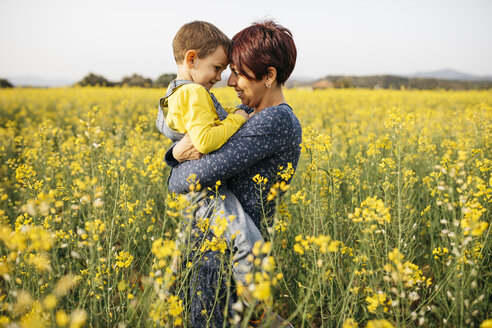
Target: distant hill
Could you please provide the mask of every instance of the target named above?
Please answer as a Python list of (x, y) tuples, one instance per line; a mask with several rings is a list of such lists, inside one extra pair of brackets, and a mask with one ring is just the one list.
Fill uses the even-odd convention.
[(444, 69), (442, 70), (426, 72), (418, 72), (414, 74), (405, 76), (411, 78), (432, 78), (444, 80), (465, 81), (492, 81), (492, 76), (479, 76), (461, 72), (451, 69)]
[(74, 84), (74, 81), (67, 79), (60, 78), (56, 79), (45, 78), (37, 76), (17, 76), (13, 77), (9, 77), (7, 78), (14, 86), (19, 87), (53, 87), (70, 86)]
[(310, 77), (293, 75), (286, 81), (285, 86), (290, 88), (291, 87), (296, 87), (309, 86), (316, 82), (316, 79)]
[(401, 76), (387, 75), (357, 76), (327, 76), (323, 79), (330, 83), (325, 85), (330, 85), (335, 88), (368, 88), (399, 89), (403, 88), (408, 89), (433, 90), (437, 89), (456, 90), (462, 90), (479, 89), (481, 90), (492, 89), (492, 81), (473, 81), (455, 80), (419, 77), (414, 77), (410, 78)]
[(343, 75), (329, 75), (319, 80), (310, 79), (305, 77), (301, 78), (294, 76), (289, 79), (286, 83), (286, 87), (307, 86), (313, 86), (321, 81), (329, 81), (336, 88), (345, 88), (349, 87), (364, 88), (387, 88), (398, 89), (402, 87), (417, 89), (453, 89), (457, 90), (476, 89), (487, 89), (492, 88), (492, 76), (479, 76), (461, 72), (451, 69), (443, 69), (443, 70), (424, 72), (418, 72), (414, 74), (404, 76), (402, 75), (377, 75), (365, 76)]

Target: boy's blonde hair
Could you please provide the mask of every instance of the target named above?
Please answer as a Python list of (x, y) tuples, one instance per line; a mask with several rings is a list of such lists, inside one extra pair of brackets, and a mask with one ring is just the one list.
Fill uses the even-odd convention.
[(229, 54), (232, 47), (232, 42), (225, 34), (212, 24), (204, 21), (193, 21), (182, 26), (178, 31), (173, 40), (173, 50), (175, 59), (177, 63), (182, 62), (187, 51), (192, 50), (196, 50), (199, 58), (204, 57), (214, 52), (219, 46), (223, 46), (226, 56), (229, 57)]

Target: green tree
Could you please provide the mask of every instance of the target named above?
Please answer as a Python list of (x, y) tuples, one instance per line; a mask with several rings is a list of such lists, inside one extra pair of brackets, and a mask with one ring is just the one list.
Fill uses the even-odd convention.
[(0, 88), (11, 88), (14, 86), (6, 79), (0, 78)]
[(177, 75), (172, 73), (168, 73), (160, 75), (154, 83), (154, 87), (162, 88), (163, 87), (167, 87), (172, 80), (176, 79)]
[(149, 78), (145, 78), (142, 76), (137, 74), (133, 74), (133, 75), (128, 77), (124, 77), (121, 82), (121, 84), (129, 86), (148, 87), (152, 86), (152, 80)]
[(107, 79), (100, 75), (92, 74), (94, 73), (89, 73), (89, 74), (85, 76), (82, 80), (76, 83), (77, 85), (84, 86), (93, 86), (97, 85), (102, 86), (112, 86), (115, 84), (110, 82)]

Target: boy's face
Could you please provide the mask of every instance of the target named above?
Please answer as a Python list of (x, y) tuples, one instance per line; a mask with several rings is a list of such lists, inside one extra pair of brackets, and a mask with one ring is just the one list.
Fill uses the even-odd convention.
[(224, 71), (228, 64), (228, 59), (224, 50), (222, 46), (219, 46), (214, 52), (202, 58), (197, 58), (194, 60), (193, 67), (190, 72), (193, 82), (203, 85), (205, 88), (210, 89), (217, 82), (221, 80), (221, 73)]

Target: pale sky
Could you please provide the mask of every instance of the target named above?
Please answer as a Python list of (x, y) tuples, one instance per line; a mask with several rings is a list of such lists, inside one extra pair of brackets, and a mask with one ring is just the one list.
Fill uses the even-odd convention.
[(45, 78), (61, 78), (78, 81), (90, 71), (115, 81), (134, 73), (155, 79), (161, 74), (175, 72), (176, 68), (172, 53), (172, 39), (181, 25), (193, 20), (205, 20), (214, 24), (231, 37), (240, 30), (261, 19), (270, 18), (292, 30), (298, 51), (297, 65), (292, 76), (318, 78), (333, 74), (367, 75), (372, 74), (410, 74), (420, 71), (431, 71), (448, 68), (478, 75), (492, 75), (492, 0), (318, 0), (285, 0), (281, 1), (257, 0), (238, 1), (230, 0), (213, 1), (209, 0), (164, 1), (152, 0), (0, 0), (0, 77), (33, 75)]

